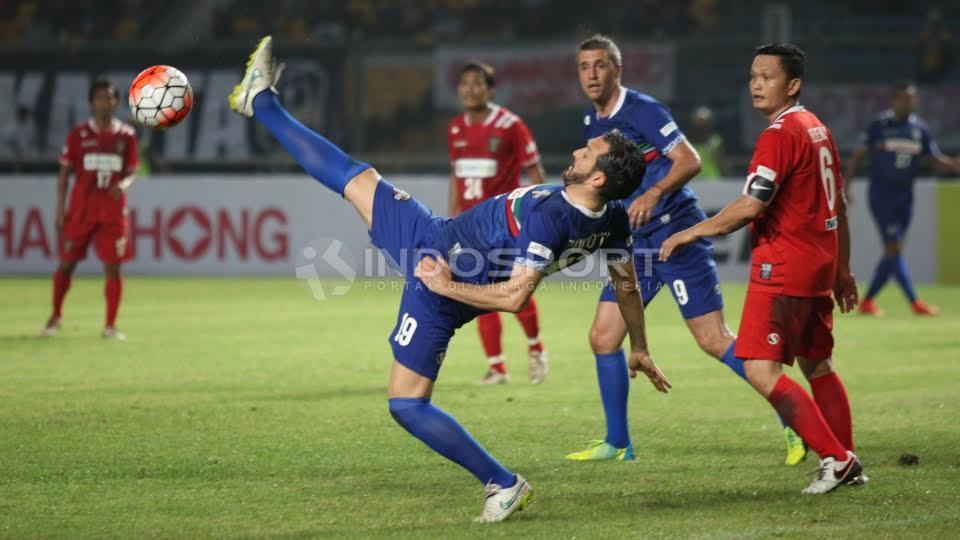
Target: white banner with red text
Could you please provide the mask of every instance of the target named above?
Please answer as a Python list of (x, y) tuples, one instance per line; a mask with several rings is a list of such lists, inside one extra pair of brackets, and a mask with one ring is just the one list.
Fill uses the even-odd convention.
[[(333, 277), (346, 279), (391, 277), (396, 275), (371, 245), (365, 226), (349, 204), (304, 175), (234, 176), (203, 175), (199, 176), (157, 176), (138, 181), (129, 193), (129, 241), (134, 256), (124, 267), (129, 275), (285, 275), (303, 278)], [(50, 274), (57, 263), (57, 234), (55, 226), (55, 180), (47, 176), (0, 177), (0, 274)], [(937, 183), (929, 180), (917, 183), (912, 222), (905, 251), (916, 280), (926, 282), (937, 280)], [(850, 217), (853, 239), (853, 270), (862, 281), (868, 279), (883, 249), (866, 205), (865, 182), (855, 182)], [(745, 230), (714, 240), (716, 260), (723, 280), (742, 281), (747, 276), (750, 248)], [(448, 180), (442, 175), (397, 175), (388, 179), (440, 214), (446, 209)], [(693, 181), (703, 209), (712, 214), (741, 193), (742, 181), (733, 179), (725, 181)], [(84, 274), (101, 272), (93, 245), (80, 269)], [(597, 276), (601, 265), (594, 263), (593, 269), (576, 270), (569, 277), (586, 279)]]

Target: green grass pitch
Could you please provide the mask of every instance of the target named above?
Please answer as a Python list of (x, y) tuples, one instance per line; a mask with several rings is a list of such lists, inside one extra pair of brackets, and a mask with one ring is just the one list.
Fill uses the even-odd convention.
[[(783, 466), (783, 437), (771, 408), (742, 381), (696, 348), (670, 298), (659, 297), (647, 312), (652, 353), (675, 387), (669, 396), (657, 394), (645, 380), (632, 384), (630, 424), (639, 459), (632, 463), (568, 463), (562, 456), (603, 433), (594, 369), (586, 338), (597, 292), (563, 290), (552, 280), (538, 298), (553, 371), (544, 385), (534, 388), (525, 382), (524, 340), (512, 316), (505, 319), (506, 350), (515, 382), (491, 388), (475, 385), (485, 368), (474, 324), (464, 328), (452, 343), (433, 400), (456, 417), (500, 460), (529, 479), (536, 490), (532, 506), (506, 523), (482, 526), (470, 522), (481, 509), (482, 489), (468, 473), (438, 457), (392, 422), (384, 392), (391, 360), (387, 337), (395, 320), (398, 294), (358, 282), (347, 296), (317, 301), (294, 279), (168, 279), (128, 278), (119, 326), (131, 336), (127, 343), (105, 342), (98, 337), (103, 318), (102, 281), (94, 278), (76, 279), (66, 305), (64, 331), (53, 340), (35, 337), (48, 313), (49, 279), (1, 279), (0, 292), (0, 537), (515, 537), (955, 537), (960, 525), (960, 287), (921, 287), (921, 295), (944, 310), (936, 319), (915, 318), (893, 286), (878, 299), (889, 315), (878, 320), (838, 315), (836, 360), (852, 400), (858, 450), (873, 484), (818, 497), (801, 496), (815, 465), (811, 459), (795, 469)], [(727, 286), (727, 318), (735, 328), (743, 295), (742, 285)], [(917, 467), (900, 466), (897, 459), (907, 451), (921, 457)]]

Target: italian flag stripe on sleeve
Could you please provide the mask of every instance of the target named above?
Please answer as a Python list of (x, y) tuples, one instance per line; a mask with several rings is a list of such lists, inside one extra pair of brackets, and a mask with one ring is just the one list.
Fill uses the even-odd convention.
[(521, 228), (520, 221), (520, 210), (522, 197), (517, 197), (519, 198), (511, 199), (507, 198), (505, 202), (506, 204), (506, 216), (507, 222), (511, 235), (514, 237), (518, 236)]

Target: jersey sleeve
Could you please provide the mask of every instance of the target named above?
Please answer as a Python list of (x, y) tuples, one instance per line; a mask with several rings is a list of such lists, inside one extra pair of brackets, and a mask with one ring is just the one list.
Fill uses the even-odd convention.
[(927, 156), (940, 156), (942, 153), (938, 145), (934, 139), (928, 127), (924, 125), (922, 129), (922, 155)]
[(78, 156), (79, 156), (79, 136), (77, 130), (71, 130), (67, 137), (59, 157), (59, 164), (62, 166), (71, 167), (75, 168)]
[(528, 127), (523, 120), (519, 119), (511, 126), (511, 130), (516, 146), (518, 157), (521, 167), (528, 167), (536, 163), (540, 160), (540, 155), (535, 141)]
[(664, 156), (671, 152), (676, 146), (685, 140), (685, 136), (681, 131), (667, 108), (659, 103), (648, 103), (636, 108), (633, 116), (637, 128), (641, 135), (655, 147)]
[(560, 255), (560, 251), (565, 247), (568, 239), (566, 233), (558, 227), (557, 220), (551, 218), (548, 212), (541, 211), (536, 208), (532, 208), (531, 213), (524, 223), (517, 240), (518, 255), (515, 260), (515, 264), (534, 268), (542, 272)]
[(455, 155), (453, 143), (453, 130), (456, 126), (452, 120), (448, 125), (447, 130), (447, 141), (448, 153), (449, 159), (452, 164), (456, 158)]
[(794, 146), (786, 133), (776, 128), (766, 128), (758, 138), (748, 170), (747, 179), (742, 192), (765, 203), (771, 202), (777, 191), (786, 179), (792, 175), (792, 169)]
[(123, 171), (122, 175), (125, 177), (135, 173), (139, 164), (138, 144), (136, 134), (132, 132), (126, 137), (127, 141), (125, 150)]
[(876, 121), (871, 121), (867, 126), (863, 133), (859, 136), (857, 144), (858, 148), (869, 149), (876, 146), (880, 138), (880, 124)]

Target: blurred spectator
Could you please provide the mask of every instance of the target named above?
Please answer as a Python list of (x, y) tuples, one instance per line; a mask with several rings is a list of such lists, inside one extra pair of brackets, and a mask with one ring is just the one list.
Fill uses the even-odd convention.
[(22, 105), (17, 108), (15, 116), (2, 130), (2, 154), (11, 158), (15, 161), (20, 161), (36, 157), (39, 152), (37, 141), (37, 134), (31, 112), (28, 107)]
[(927, 13), (924, 26), (919, 39), (919, 64), (917, 76), (918, 81), (924, 83), (935, 83), (941, 81), (950, 70), (952, 58), (949, 48), (949, 43), (951, 36), (948, 30), (944, 27), (939, 10), (933, 9)]
[(712, 110), (706, 106), (698, 106), (691, 115), (689, 128), (686, 132), (689, 140), (700, 156), (702, 169), (699, 177), (706, 179), (718, 179), (730, 173), (724, 147), (723, 137), (715, 131)]

